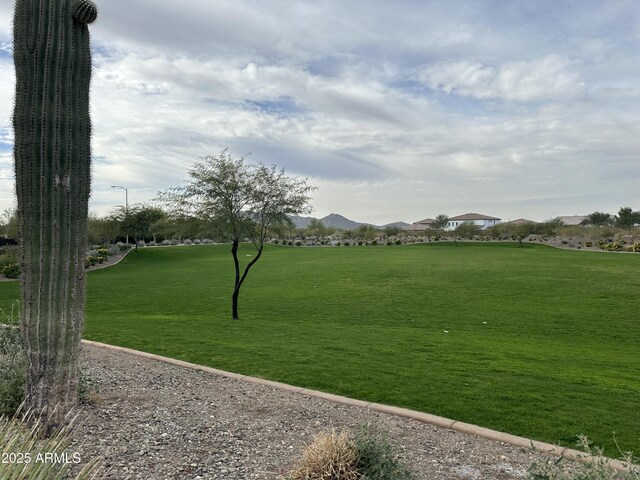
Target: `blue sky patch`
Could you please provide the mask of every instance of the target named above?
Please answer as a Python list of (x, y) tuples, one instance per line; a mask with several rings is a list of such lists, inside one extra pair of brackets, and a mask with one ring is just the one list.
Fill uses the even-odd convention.
[(281, 116), (286, 116), (300, 113), (304, 113), (307, 109), (298, 104), (292, 97), (285, 96), (287, 97), (282, 97), (272, 100), (245, 100), (244, 104), (250, 107), (272, 115)]

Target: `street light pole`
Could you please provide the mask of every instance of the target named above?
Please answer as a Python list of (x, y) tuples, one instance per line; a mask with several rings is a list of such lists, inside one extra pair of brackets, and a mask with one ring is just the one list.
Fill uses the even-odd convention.
[[(123, 186), (116, 185), (112, 185), (111, 188), (119, 188), (124, 190), (125, 192), (125, 218), (128, 218), (129, 205), (128, 202), (128, 189)], [(129, 242), (128, 231), (126, 234), (126, 242), (128, 246)]]

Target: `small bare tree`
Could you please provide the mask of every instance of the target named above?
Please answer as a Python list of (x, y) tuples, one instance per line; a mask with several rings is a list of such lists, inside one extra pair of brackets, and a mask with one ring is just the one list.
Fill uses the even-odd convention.
[[(191, 216), (207, 222), (217, 222), (225, 226), (232, 243), (231, 253), (233, 257), (235, 272), (234, 287), (232, 297), (232, 318), (238, 320), (238, 305), (240, 290), (251, 268), (255, 265), (262, 255), (267, 234), (272, 229), (290, 223), (289, 216), (311, 212), (309, 193), (315, 188), (308, 185), (306, 179), (287, 176), (283, 170), (278, 170), (276, 166), (269, 167), (262, 164), (247, 164), (244, 158), (235, 159), (226, 149), (217, 156), (206, 156), (189, 170), (189, 179), (183, 187), (179, 187), (159, 193), (159, 199), (168, 206), (170, 210), (184, 216)], [(247, 237), (256, 249), (256, 254), (242, 270), (238, 256), (240, 241)]]

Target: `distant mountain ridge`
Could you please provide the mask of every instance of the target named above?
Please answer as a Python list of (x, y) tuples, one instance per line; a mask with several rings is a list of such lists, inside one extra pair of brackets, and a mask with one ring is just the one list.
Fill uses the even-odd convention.
[[(326, 227), (334, 228), (342, 230), (352, 230), (356, 229), (362, 225), (371, 225), (371, 224), (354, 221), (347, 218), (339, 214), (333, 213), (319, 219)], [(307, 228), (311, 221), (317, 217), (290, 216), (296, 228)], [(383, 225), (373, 225), (374, 227), (382, 229), (386, 227), (394, 227), (403, 228), (409, 225), (408, 223), (401, 221), (395, 222)]]

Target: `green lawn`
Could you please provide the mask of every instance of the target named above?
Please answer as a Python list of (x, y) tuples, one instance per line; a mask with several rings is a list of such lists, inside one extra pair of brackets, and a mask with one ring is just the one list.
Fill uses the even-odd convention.
[[(142, 350), (227, 370), (382, 403), (403, 406), (540, 440), (572, 446), (578, 434), (586, 434), (596, 444), (605, 446), (609, 455), (618, 456), (613, 434), (622, 449), (640, 452), (640, 255), (595, 253), (558, 250), (543, 246), (487, 243), (417, 245), (404, 247), (267, 248), (240, 293), (240, 321), (231, 320), (232, 261), (228, 245), (145, 249), (129, 255), (122, 265), (89, 273), (86, 338)], [(17, 284), (0, 283), (0, 308), (17, 296)], [(253, 252), (247, 248), (241, 258)]]

